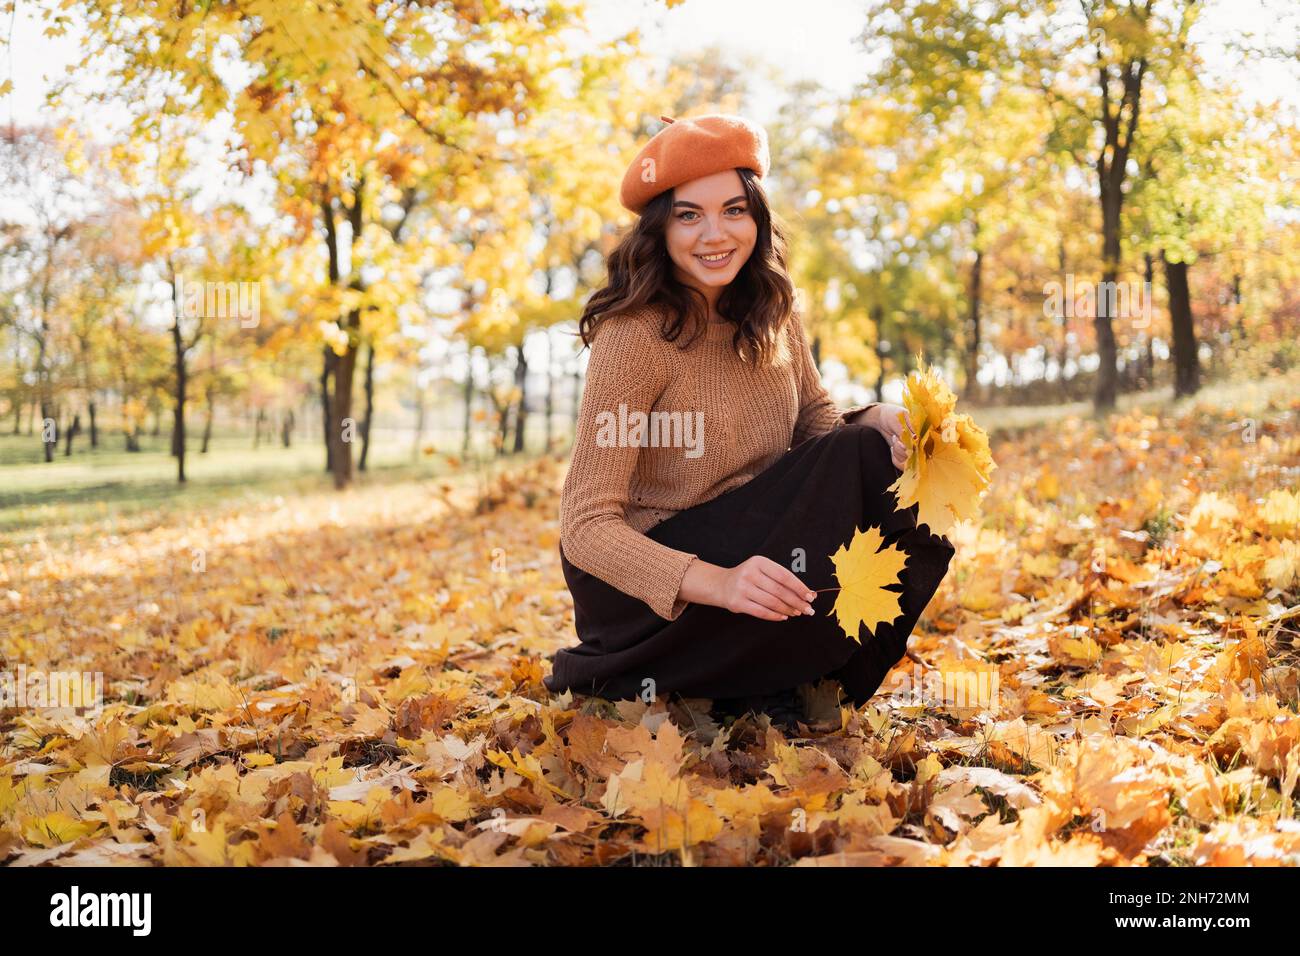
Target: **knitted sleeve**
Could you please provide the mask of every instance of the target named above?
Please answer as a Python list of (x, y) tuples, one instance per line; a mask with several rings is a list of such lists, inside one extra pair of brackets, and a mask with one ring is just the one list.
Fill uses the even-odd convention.
[[(677, 619), (688, 603), (677, 598), (687, 566), (698, 556), (659, 544), (626, 523), (625, 512), (640, 447), (619, 447), (617, 440), (619, 405), (625, 403), (628, 415), (636, 410), (648, 413), (668, 382), (669, 371), (657, 328), (653, 328), (639, 315), (607, 317), (598, 327), (591, 348), (571, 460), (563, 486), (560, 509), (561, 546), (568, 562), (647, 604), (655, 613), (668, 620)], [(614, 426), (600, 427), (612, 418)]]
[(791, 441), (791, 448), (806, 440), (844, 426), (847, 419), (859, 412), (881, 403), (873, 402), (841, 409), (834, 404), (823, 386), (806, 339), (801, 316), (796, 312), (789, 321), (794, 335), (795, 362), (798, 376), (800, 409)]

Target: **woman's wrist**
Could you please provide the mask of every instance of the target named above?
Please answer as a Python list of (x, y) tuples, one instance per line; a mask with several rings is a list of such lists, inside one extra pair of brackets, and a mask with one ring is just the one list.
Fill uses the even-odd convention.
[(718, 604), (722, 581), (727, 569), (697, 558), (688, 565), (679, 590), (678, 599), (693, 603), (722, 606)]
[(846, 423), (855, 424), (861, 424), (874, 427), (877, 423), (877, 413), (879, 405), (873, 403), (870, 407), (856, 412), (846, 419)]

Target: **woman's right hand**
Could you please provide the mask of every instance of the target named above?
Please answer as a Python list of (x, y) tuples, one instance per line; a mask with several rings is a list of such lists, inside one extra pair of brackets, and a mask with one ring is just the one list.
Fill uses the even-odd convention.
[(733, 568), (725, 568), (697, 558), (689, 564), (681, 584), (678, 597), (684, 601), (721, 607), (736, 613), (744, 613), (766, 620), (784, 620), (793, 614), (814, 614), (810, 601), (816, 596), (794, 573), (775, 561), (757, 554)]
[(816, 596), (792, 571), (777, 562), (762, 555), (755, 555), (733, 568), (724, 569), (720, 586), (722, 606), (736, 613), (744, 613), (766, 620), (786, 620), (790, 615), (815, 613), (810, 603)]

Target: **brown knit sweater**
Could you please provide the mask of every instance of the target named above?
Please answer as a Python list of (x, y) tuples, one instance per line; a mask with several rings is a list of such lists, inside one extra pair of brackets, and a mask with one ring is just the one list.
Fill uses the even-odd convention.
[(749, 481), (798, 443), (844, 425), (846, 418), (877, 403), (838, 409), (822, 385), (797, 313), (787, 324), (786, 347), (776, 366), (757, 371), (732, 350), (733, 324), (712, 323), (687, 350), (680, 349), (689, 332), (673, 344), (661, 338), (659, 311), (648, 307), (635, 313), (610, 317), (598, 325), (593, 339), (571, 461), (563, 486), (560, 513), (561, 546), (566, 558), (575, 566), (640, 599), (664, 619), (677, 619), (688, 602), (678, 599), (681, 582), (694, 555), (652, 541), (644, 532), (677, 512), (705, 502)]

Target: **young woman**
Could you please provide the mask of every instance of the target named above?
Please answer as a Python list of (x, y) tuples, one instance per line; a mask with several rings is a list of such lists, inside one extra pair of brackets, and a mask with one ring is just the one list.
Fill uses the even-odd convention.
[[(558, 651), (546, 687), (620, 700), (670, 694), (711, 699), (719, 716), (763, 708), (787, 729), (800, 714), (798, 688), (826, 677), (835, 679), (858, 707), (866, 702), (905, 653), (908, 636), (947, 571), (954, 547), (916, 522), (918, 507), (900, 511), (889, 488), (905, 463), (898, 406), (875, 403), (840, 411), (830, 401), (811, 357), (787, 269), (784, 229), (773, 218), (761, 180), (769, 168), (765, 130), (739, 117), (714, 114), (670, 123), (646, 144), (624, 177), (620, 201), (640, 219), (608, 257), (608, 284), (589, 298), (578, 327), (591, 352), (570, 467), (562, 490), (560, 555), (566, 582), (573, 596), (578, 645)], [(902, 616), (853, 641), (831, 613), (838, 587), (831, 555), (869, 525), (910, 556), (900, 576)]]

